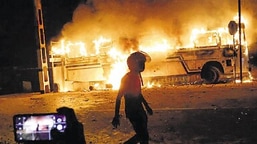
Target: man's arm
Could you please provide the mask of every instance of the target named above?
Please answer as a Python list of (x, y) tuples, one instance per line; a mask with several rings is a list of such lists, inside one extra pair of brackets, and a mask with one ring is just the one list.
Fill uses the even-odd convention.
[(153, 113), (153, 112), (151, 108), (148, 104), (143, 95), (141, 93), (140, 95), (141, 99), (148, 113), (148, 114), (152, 115)]
[(121, 100), (121, 96), (118, 92), (118, 95), (116, 99), (115, 108), (115, 113), (114, 117), (118, 117), (119, 115), (120, 106)]
[(120, 120), (119, 119), (120, 117), (119, 112), (120, 108), (121, 98), (123, 95), (123, 91), (120, 89), (117, 96), (115, 106), (115, 112), (114, 117), (112, 121), (112, 126), (113, 124), (114, 128), (118, 128), (116, 127), (120, 125)]

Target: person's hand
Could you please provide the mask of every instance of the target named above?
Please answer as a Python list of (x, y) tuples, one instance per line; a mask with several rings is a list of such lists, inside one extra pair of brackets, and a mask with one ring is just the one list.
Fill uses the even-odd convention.
[(149, 115), (153, 115), (153, 109), (152, 111), (151, 107), (147, 106), (146, 108), (147, 112)]
[(116, 127), (120, 125), (120, 121), (119, 116), (115, 116), (112, 121), (112, 124), (114, 128), (118, 128)]
[(54, 139), (52, 140), (58, 141), (63, 139), (63, 137), (62, 133), (61, 133), (56, 129), (58, 128), (55, 128), (50, 131), (51, 135), (51, 137)]

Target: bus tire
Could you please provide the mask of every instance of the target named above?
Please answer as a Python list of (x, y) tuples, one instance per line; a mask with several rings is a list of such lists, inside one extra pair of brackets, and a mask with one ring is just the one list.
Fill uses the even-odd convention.
[(217, 67), (213, 66), (210, 66), (203, 71), (202, 72), (203, 78), (207, 84), (208, 83), (213, 84), (218, 83), (220, 76), (220, 71)]

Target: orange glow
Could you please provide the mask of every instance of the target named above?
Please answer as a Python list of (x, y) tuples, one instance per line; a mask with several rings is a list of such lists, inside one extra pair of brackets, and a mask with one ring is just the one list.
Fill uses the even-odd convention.
[(169, 37), (167, 35), (155, 33), (155, 34), (149, 36), (149, 35), (142, 37), (139, 42), (140, 42), (139, 47), (140, 50), (143, 51), (148, 52), (146, 53), (157, 52), (165, 52), (170, 49), (172, 49), (174, 44), (173, 43)]
[(85, 43), (78, 41), (80, 42), (74, 42), (74, 43), (70, 41), (60, 40), (60, 43), (55, 43), (52, 47), (52, 53), (55, 55), (67, 55), (69, 57), (74, 57), (87, 56), (87, 52), (86, 50)]
[[(233, 43), (233, 36), (231, 36), (228, 32), (228, 28), (218, 28), (215, 30), (209, 31), (205, 29), (201, 28), (203, 29), (193, 29), (192, 32), (190, 39), (191, 42), (196, 44), (195, 45), (195, 46), (210, 45), (214, 45), (212, 46), (218, 45), (218, 36), (222, 37), (221, 38), (221, 44), (224, 45), (228, 44), (232, 45)], [(205, 38), (207, 37), (209, 39), (204, 40), (201, 38)], [(204, 37), (201, 37), (202, 36)]]
[(122, 53), (118, 51), (116, 50), (118, 49), (112, 48), (108, 53), (108, 54), (113, 60), (113, 62), (111, 66), (110, 74), (107, 79), (107, 82), (113, 85), (113, 89), (118, 89), (120, 85), (120, 81), (123, 75), (127, 72), (127, 68), (126, 61), (128, 55)]
[[(190, 38), (189, 36), (190, 41), (186, 44), (184, 43), (179, 44), (178, 39), (175, 38), (167, 34), (162, 31), (157, 30), (153, 32), (150, 32), (150, 34), (140, 35), (136, 38), (132, 37), (131, 40), (125, 36), (125, 40), (121, 45), (118, 40), (110, 37), (105, 37), (102, 35), (96, 36), (97, 38), (90, 41), (70, 41), (63, 39), (56, 43), (52, 45), (51, 50), (52, 55), (55, 55), (65, 57), (65, 59), (82, 58), (78, 60), (81, 60), (89, 59), (89, 61), (95, 64), (99, 64), (103, 69), (103, 78), (99, 79), (99, 81), (104, 81), (108, 84), (111, 84), (113, 89), (118, 89), (120, 85), (120, 81), (122, 77), (128, 70), (126, 60), (129, 54), (133, 52), (138, 50), (153, 54), (162, 57), (166, 55), (164, 54), (170, 53), (180, 48), (193, 48), (199, 46), (215, 46), (219, 45), (219, 37), (221, 37), (221, 44), (223, 45), (227, 44), (232, 45), (233, 43), (233, 36), (229, 34), (228, 28), (218, 28), (214, 30), (208, 30), (204, 28), (193, 29), (191, 33), (189, 31)], [(160, 88), (161, 84), (155, 83), (149, 81), (146, 85), (147, 89), (156, 86)], [(94, 87), (99, 89), (101, 88), (101, 84), (95, 83)], [(71, 87), (63, 84), (62, 91)], [(237, 43), (238, 36), (237, 32), (235, 36), (235, 40)], [(80, 76), (88, 76), (82, 74)], [(247, 20), (243, 19), (244, 23)], [(65, 72), (64, 74), (64, 80), (65, 78)], [(247, 50), (245, 53), (247, 54)]]
[[(62, 55), (67, 56), (67, 58), (85, 57), (90, 56), (98, 56), (96, 55), (102, 54), (107, 55), (108, 59), (107, 63), (108, 62), (111, 62), (109, 75), (105, 78), (106, 82), (113, 85), (113, 89), (118, 89), (120, 84), (121, 77), (127, 72), (126, 57), (127, 59), (128, 54), (123, 53), (115, 48), (113, 47), (108, 48), (110, 49), (103, 49), (103, 52), (101, 53), (100, 52), (103, 45), (111, 42), (111, 39), (105, 38), (101, 36), (97, 39), (93, 41), (94, 45), (95, 51), (91, 53), (88, 53), (88, 51), (85, 47), (86, 44), (82, 42), (75, 42), (73, 43), (70, 41), (61, 40), (59, 45), (56, 44), (52, 46), (52, 51), (53, 55)], [(95, 89), (102, 89), (101, 85), (99, 83), (95, 83), (94, 86)], [(61, 91), (67, 91), (68, 85), (64, 85)]]
[[(248, 21), (242, 16), (241, 17), (241, 24), (242, 22), (245, 26), (248, 25)], [(236, 16), (234, 16), (233, 20), (235, 20), (238, 24), (239, 22), (239, 18), (237, 14)]]
[(146, 88), (161, 87), (161, 84), (153, 82), (148, 81), (146, 85)]
[(102, 45), (102, 44), (111, 42), (111, 39), (104, 38), (103, 36), (100, 36), (99, 39), (93, 40), (93, 42), (95, 46), (95, 53), (96, 55), (100, 53), (100, 49)]

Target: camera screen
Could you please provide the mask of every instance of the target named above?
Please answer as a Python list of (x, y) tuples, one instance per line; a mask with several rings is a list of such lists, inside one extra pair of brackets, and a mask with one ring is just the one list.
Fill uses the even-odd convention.
[(66, 117), (63, 115), (55, 113), (48, 113), (44, 114), (22, 114), (16, 115), (13, 117), (14, 129), (15, 141), (19, 142), (26, 141), (47, 141), (52, 140), (51, 133), (51, 129), (56, 129), (60, 132), (64, 132), (64, 131), (66, 127)]

